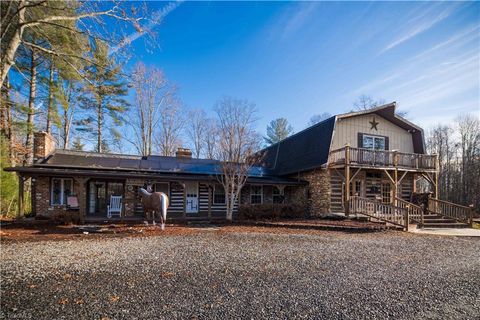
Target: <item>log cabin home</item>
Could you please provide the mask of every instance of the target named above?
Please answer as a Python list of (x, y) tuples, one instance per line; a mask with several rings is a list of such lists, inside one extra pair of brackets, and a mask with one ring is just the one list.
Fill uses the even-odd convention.
[[(234, 214), (234, 219), (239, 206), (273, 204), (284, 205), (302, 203), (306, 216), (322, 216), (328, 213), (363, 213), (376, 217), (381, 213), (384, 220), (396, 222), (390, 217), (407, 208), (413, 218), (419, 220), (424, 211), (411, 203), (412, 195), (416, 193), (417, 181), (422, 179), (430, 184), (433, 195), (432, 200), (437, 199), (438, 187), (438, 171), (437, 156), (426, 154), (423, 129), (395, 113), (395, 102), (372, 109), (335, 115), (258, 152), (261, 163), (251, 169)], [(69, 196), (75, 196), (75, 205), (81, 217), (86, 220), (106, 219), (109, 202), (112, 196), (122, 197), (121, 219), (134, 219), (143, 218), (143, 211), (138, 195), (138, 188), (148, 185), (154, 190), (164, 192), (170, 196), (169, 219), (200, 220), (224, 219), (226, 215), (225, 193), (218, 180), (220, 162), (213, 160), (192, 158), (192, 153), (187, 149), (179, 149), (174, 157), (125, 155), (63, 150), (55, 150), (53, 139), (48, 133), (35, 133), (34, 164), (29, 166), (9, 168), (5, 170), (17, 172), (20, 178), (20, 199), (23, 194), (23, 181), (32, 178), (32, 207), (36, 216), (50, 217), (70, 209)], [(399, 218), (398, 225), (406, 223)]]

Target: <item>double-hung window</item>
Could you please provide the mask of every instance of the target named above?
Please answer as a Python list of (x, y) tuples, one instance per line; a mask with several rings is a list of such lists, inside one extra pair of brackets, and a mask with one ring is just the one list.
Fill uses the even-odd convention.
[(73, 180), (69, 178), (52, 178), (51, 183), (51, 196), (50, 201), (51, 205), (67, 205), (67, 197), (73, 194)]
[(373, 136), (364, 134), (363, 137), (363, 148), (375, 150), (385, 150), (386, 143), (385, 141), (385, 137), (377, 136)]
[(262, 204), (263, 202), (263, 186), (251, 186), (250, 191), (250, 200), (251, 204)]
[(218, 184), (214, 186), (213, 199), (213, 203), (216, 204), (224, 204), (226, 203), (226, 199), (225, 192), (223, 185)]

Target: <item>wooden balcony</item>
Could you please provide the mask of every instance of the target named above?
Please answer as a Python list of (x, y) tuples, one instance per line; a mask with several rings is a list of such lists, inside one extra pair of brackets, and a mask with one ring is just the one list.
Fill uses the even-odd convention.
[(342, 148), (334, 150), (329, 153), (328, 166), (331, 167), (343, 167), (347, 165), (354, 167), (386, 169), (394, 169), (396, 168), (400, 170), (426, 172), (435, 172), (437, 167), (437, 155), (406, 153), (394, 151), (375, 150), (359, 148), (355, 148), (346, 146)]

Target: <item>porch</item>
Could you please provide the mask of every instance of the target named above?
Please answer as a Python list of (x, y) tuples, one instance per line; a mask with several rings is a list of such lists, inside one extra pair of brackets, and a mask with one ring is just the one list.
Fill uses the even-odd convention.
[(399, 199), (409, 201), (412, 194), (417, 192), (417, 181), (423, 178), (430, 184), (435, 199), (438, 194), (438, 172), (437, 155), (406, 153), (395, 151), (374, 150), (361, 148), (353, 148), (348, 145), (342, 148), (331, 151), (329, 155), (327, 168), (331, 171), (332, 197), (332, 207), (337, 203), (336, 208), (343, 210), (348, 214), (350, 209), (349, 200), (354, 196), (372, 199), (388, 204), (397, 205)]
[[(170, 202), (168, 210), (168, 220), (173, 221), (213, 221), (224, 220), (226, 216), (226, 196), (222, 186), (214, 179), (203, 179), (199, 177), (195, 180), (184, 180), (168, 178), (124, 178), (104, 175), (100, 176), (54, 175), (31, 175), (21, 174), (19, 188), (20, 199), (19, 216), (23, 216), (23, 204), (24, 184), (26, 180), (31, 179), (32, 183), (32, 207), (37, 217), (60, 220), (64, 217), (68, 217), (67, 221), (92, 222), (100, 222), (139, 221), (144, 219), (144, 212), (139, 195), (138, 188), (150, 186), (153, 191), (162, 192), (168, 195)], [(234, 218), (237, 218), (239, 203), (272, 204), (289, 203), (297, 194), (294, 189), (304, 184), (294, 181), (289, 185), (288, 181), (279, 182), (265, 181), (261, 182), (254, 179), (243, 188), (241, 195), (234, 208)], [(115, 216), (109, 217), (107, 208), (112, 205), (112, 198), (120, 199), (120, 210)]]

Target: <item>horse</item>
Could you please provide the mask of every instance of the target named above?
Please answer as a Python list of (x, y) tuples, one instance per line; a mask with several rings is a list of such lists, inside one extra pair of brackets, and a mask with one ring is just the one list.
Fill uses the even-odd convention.
[(164, 230), (167, 216), (167, 209), (169, 205), (169, 201), (168, 197), (165, 193), (159, 192), (149, 192), (143, 188), (139, 188), (139, 193), (141, 197), (141, 201), (144, 208), (144, 211), (147, 217), (147, 222), (150, 214), (151, 214), (152, 218), (152, 224), (155, 225), (155, 215), (159, 216), (161, 224), (161, 229)]

